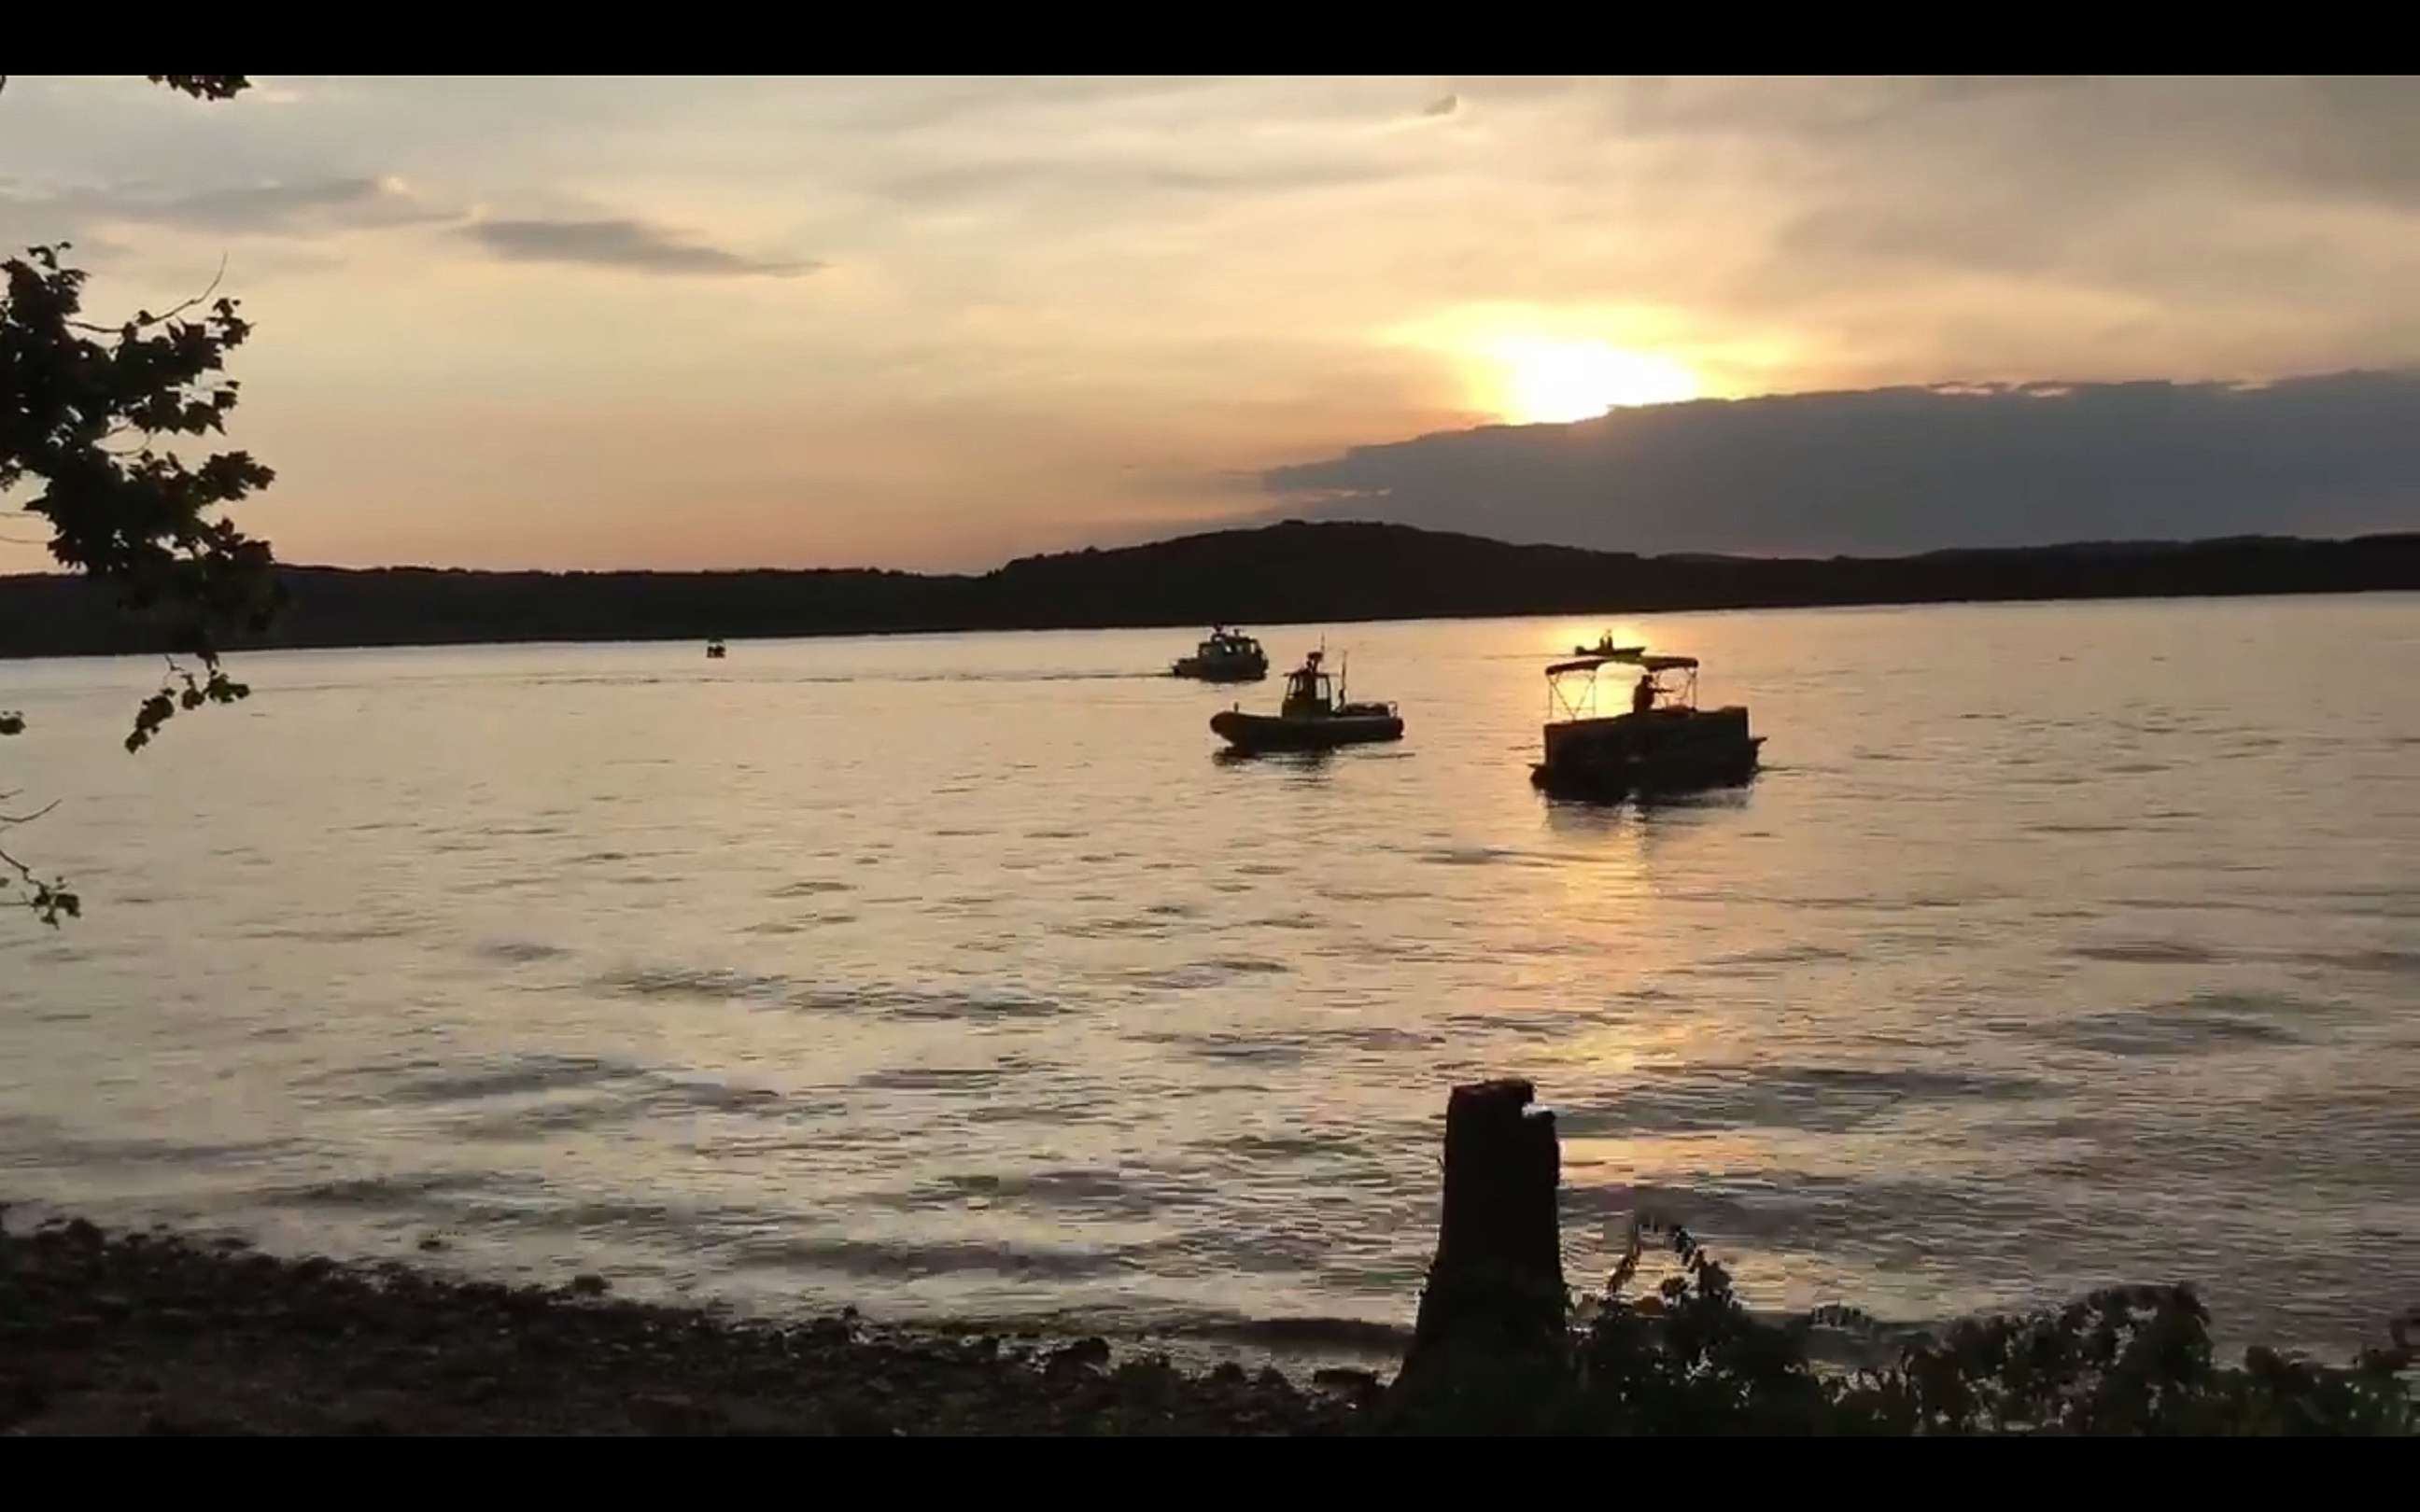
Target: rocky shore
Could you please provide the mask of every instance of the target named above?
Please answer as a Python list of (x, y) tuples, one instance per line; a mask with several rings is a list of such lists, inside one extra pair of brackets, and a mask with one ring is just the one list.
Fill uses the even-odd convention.
[(1345, 1372), (1304, 1387), (1274, 1369), (1185, 1372), (1157, 1358), (1117, 1361), (1100, 1339), (1049, 1345), (876, 1332), (849, 1313), (792, 1327), (737, 1322), (701, 1311), (617, 1301), (597, 1276), (554, 1289), (450, 1280), (392, 1262), (366, 1267), (257, 1255), (229, 1241), (208, 1245), (162, 1231), (112, 1233), (73, 1219), (0, 1237), (0, 1434), (1329, 1434), (1351, 1431), (1367, 1413), (1373, 1387)]

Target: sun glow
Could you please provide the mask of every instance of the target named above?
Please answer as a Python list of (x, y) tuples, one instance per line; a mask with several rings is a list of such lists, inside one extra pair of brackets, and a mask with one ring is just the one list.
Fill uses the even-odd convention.
[(1621, 348), (1601, 341), (1514, 340), (1496, 344), (1487, 354), (1502, 371), (1497, 409), (1514, 424), (1555, 424), (1591, 419), (1614, 408), (1682, 402), (1700, 396), (1701, 387), (1697, 376), (1679, 363), (1656, 355)]

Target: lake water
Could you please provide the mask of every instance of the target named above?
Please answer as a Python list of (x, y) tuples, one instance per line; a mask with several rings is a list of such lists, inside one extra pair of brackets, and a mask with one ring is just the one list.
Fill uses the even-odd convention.
[(1325, 759), (1214, 760), (1213, 711), (1275, 703), (1277, 684), (1226, 691), (1149, 675), (1190, 644), (1186, 632), (1039, 633), (736, 643), (721, 663), (685, 643), (264, 654), (240, 659), (254, 700), (178, 719), (139, 758), (116, 748), (157, 663), (79, 659), (0, 667), (30, 731), (4, 748), (17, 806), (64, 800), (8, 845), (81, 885), (89, 917), (61, 931), (0, 924), (0, 1195), (122, 1221), (193, 1223), (294, 1250), (417, 1256), (490, 1275), (609, 1274), (621, 1291), (793, 1308), (1264, 1337), (1290, 1319), (1408, 1322), (1433, 1239), (1442, 1106), (1455, 1081), (1515, 1072), (1562, 1113), (1566, 1251), (1575, 1286), (1602, 1277), (1635, 1207), (1687, 1221), (1765, 1304), (1845, 1301), (1901, 1320), (2064, 1297), (2109, 1280), (2196, 1280), (2228, 1335), (2340, 1350), (2420, 1291), (2420, 595), (1660, 615), (1613, 628), (1706, 659), (1704, 702), (1749, 704), (1768, 767), (1747, 790), (1646, 810), (1550, 805), (1526, 780), (1544, 707), (1542, 663), (1606, 626), (1554, 619), (1256, 629), (1283, 661), (1326, 637), (1360, 695), (1401, 701), (1408, 738)]

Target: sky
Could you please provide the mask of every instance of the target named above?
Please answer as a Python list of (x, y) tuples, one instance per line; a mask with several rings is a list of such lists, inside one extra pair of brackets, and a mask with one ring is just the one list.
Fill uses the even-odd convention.
[[(291, 562), (524, 567), (989, 566), (1012, 556), (1300, 514), (1340, 514), (1630, 549), (1879, 550), (2113, 533), (2331, 532), (2420, 524), (2411, 378), (2420, 360), (2420, 89), (2372, 80), (714, 79), (333, 79), (264, 77), (236, 100), (205, 105), (131, 78), (12, 77), (0, 94), (0, 244), (70, 239), (92, 271), (91, 312), (164, 305), (224, 274), (257, 331), (233, 363), (244, 395), (230, 436), (280, 473), (237, 517)], [(0, 567), (39, 566), (40, 552), (0, 546)]]

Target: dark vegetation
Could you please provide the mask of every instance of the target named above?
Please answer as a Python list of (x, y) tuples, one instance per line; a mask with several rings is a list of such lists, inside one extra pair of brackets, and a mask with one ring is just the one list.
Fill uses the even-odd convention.
[[(282, 567), (275, 574), (287, 606), (270, 628), (230, 632), (227, 647), (365, 646), (504, 641), (788, 636), (970, 629), (1271, 623), (1956, 601), (2339, 592), (2420, 588), (2420, 532), (2334, 542), (2259, 537), (2192, 543), (2095, 544), (1868, 559), (1658, 558), (1506, 543), (1385, 524), (1289, 522), (1127, 548), (1023, 558), (980, 577), (868, 570), (559, 573)], [(0, 579), (0, 656), (129, 653), (175, 649), (174, 626), (123, 612), (109, 595), (71, 578), (23, 576)]]
[[(2420, 1428), (2408, 1317), (2393, 1323), (2391, 1345), (2366, 1350), (2348, 1365), (2329, 1366), (2254, 1347), (2238, 1365), (2220, 1363), (2211, 1341), (2209, 1312), (2189, 1286), (2143, 1286), (2107, 1288), (2052, 1311), (1963, 1320), (1887, 1350), (1887, 1363), (1850, 1370), (1819, 1366), (1809, 1347), (1821, 1331), (1870, 1342), (1875, 1325), (1851, 1308), (1826, 1308), (1794, 1319), (1760, 1319), (1739, 1302), (1728, 1272), (1684, 1228), (1641, 1222), (1590, 1319), (1555, 1358), (1526, 1358), (1464, 1371), (1387, 1409), (1382, 1421), (1396, 1431), (1642, 1435), (2412, 1435)], [(1668, 1237), (1677, 1271), (1642, 1296), (1631, 1291), (1650, 1235)]]
[[(2347, 1368), (2323, 1367), (2256, 1349), (2236, 1367), (2216, 1363), (2204, 1307), (2187, 1287), (2138, 1287), (2106, 1289), (2052, 1313), (1959, 1321), (1936, 1336), (1902, 1336), (1894, 1349), (1868, 1317), (1837, 1306), (1791, 1320), (1758, 1318), (1739, 1302), (1729, 1274), (1684, 1227), (1636, 1216), (1623, 1257), (1575, 1333), (1558, 1236), (1559, 1145), (1552, 1112), (1535, 1105), (1533, 1083), (1509, 1078), (1455, 1087), (1448, 1106), (1438, 1239), (1404, 1365), (1371, 1421), (1389, 1431), (1642, 1435), (2289, 1434), (2410, 1434), (2415, 1427), (2408, 1315), (2392, 1324), (2393, 1348), (2366, 1351)], [(1678, 1267), (1649, 1294), (1632, 1294), (1652, 1236), (1668, 1238)], [(1851, 1345), (1855, 1370), (1818, 1366), (1817, 1332)]]
[[(251, 333), (233, 299), (215, 298), (217, 285), (158, 315), (145, 309), (106, 325), (84, 319), (85, 273), (67, 260), (70, 245), (59, 242), (0, 260), (0, 498), (22, 497), (22, 509), (48, 526), (51, 555), (75, 574), (85, 612), (139, 617), (147, 649), (192, 657), (198, 671), (171, 659), (161, 687), (139, 703), (125, 748), (140, 751), (177, 712), (243, 699), (249, 688), (224, 673), (216, 634), (224, 627), (258, 635), (272, 616), (279, 590), (268, 544), (245, 536), (221, 511), (273, 481), (272, 471), (241, 451), (214, 453), (191, 465), (174, 450), (175, 440), (220, 434), (239, 397), (237, 381), (224, 376), (226, 356)], [(0, 848), (0, 885), (50, 926), (81, 912), (81, 900), (63, 878), (42, 876), (12, 853)], [(160, 75), (150, 81), (202, 100), (228, 100), (248, 86), (243, 76)], [(0, 813), (0, 830), (14, 828), (49, 810)], [(23, 733), (24, 719), (0, 711), (0, 737)]]

